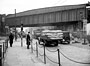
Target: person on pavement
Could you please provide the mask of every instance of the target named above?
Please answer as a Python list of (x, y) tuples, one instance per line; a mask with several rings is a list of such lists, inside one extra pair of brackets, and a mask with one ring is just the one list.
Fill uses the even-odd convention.
[(30, 33), (29, 31), (26, 37), (26, 39), (27, 49), (29, 49), (30, 41)]
[(11, 31), (9, 37), (10, 47), (12, 47), (14, 36), (12, 32)]

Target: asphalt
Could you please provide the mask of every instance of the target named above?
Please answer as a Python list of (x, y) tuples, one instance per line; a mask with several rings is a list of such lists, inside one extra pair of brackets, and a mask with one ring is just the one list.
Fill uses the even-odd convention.
[[(26, 43), (24, 38), (23, 47), (21, 47), (21, 41), (19, 38), (16, 42), (15, 40), (12, 47), (9, 46), (5, 55), (4, 66), (51, 66), (49, 63), (45, 64), (38, 59), (35, 54), (31, 52), (31, 49), (27, 49), (26, 47)], [(30, 45), (30, 47), (31, 47), (31, 46)]]

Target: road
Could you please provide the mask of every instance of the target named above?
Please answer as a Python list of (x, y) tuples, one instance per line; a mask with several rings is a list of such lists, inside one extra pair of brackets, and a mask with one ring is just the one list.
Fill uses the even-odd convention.
[[(85, 63), (90, 63), (90, 49), (81, 48), (77, 46), (68, 45), (64, 45), (60, 44), (58, 46), (54, 47), (45, 47), (45, 51), (46, 55), (48, 58), (46, 58), (46, 63), (49, 63), (53, 66), (59, 66), (58, 63), (58, 53), (57, 49), (61, 50), (59, 51), (61, 52), (66, 56), (64, 57), (60, 52), (60, 62), (62, 66), (90, 66), (90, 64), (82, 64)], [(38, 52), (42, 55), (44, 54), (44, 50), (43, 45), (38, 45)], [(44, 57), (45, 56), (40, 56), (40, 54), (38, 58), (43, 62), (44, 62)], [(36, 45), (34, 43), (33, 47), (35, 51), (36, 48)], [(56, 51), (57, 52), (52, 52), (52, 51)], [(35, 52), (34, 52), (35, 54), (37, 53)], [(33, 41), (35, 42), (34, 39)], [(49, 57), (49, 61), (48, 59)], [(67, 59), (68, 58), (70, 59)], [(78, 62), (80, 63), (77, 63)]]

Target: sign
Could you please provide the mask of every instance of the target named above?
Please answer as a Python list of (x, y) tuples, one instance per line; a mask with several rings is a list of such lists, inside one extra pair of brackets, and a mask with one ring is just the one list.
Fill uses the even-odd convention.
[(9, 28), (9, 26), (5, 26), (5, 28)]
[(21, 31), (23, 31), (23, 24), (21, 24)]

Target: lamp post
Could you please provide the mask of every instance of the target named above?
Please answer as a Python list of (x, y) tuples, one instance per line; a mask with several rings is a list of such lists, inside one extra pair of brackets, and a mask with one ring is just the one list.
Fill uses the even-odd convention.
[(5, 15), (2, 15), (2, 24), (1, 22), (2, 27), (2, 31), (4, 34), (5, 28)]
[[(85, 17), (84, 18), (84, 13), (82, 12), (80, 12), (81, 21), (83, 22), (83, 33), (84, 37), (82, 38), (84, 38), (84, 42), (81, 44), (85, 44), (83, 45), (87, 44), (86, 41), (86, 27), (87, 21), (86, 17)], [(86, 16), (86, 7), (85, 9), (85, 16)]]
[[(15, 25), (15, 42), (17, 39), (17, 35), (16, 32), (17, 34), (16, 29), (16, 23)], [(15, 10), (15, 24), (16, 22), (16, 8)]]
[(84, 39), (84, 43), (81, 43), (85, 45), (86, 43), (87, 45), (86, 40), (86, 29), (87, 19), (83, 19), (83, 29)]
[(23, 24), (21, 22), (21, 47), (23, 47)]

